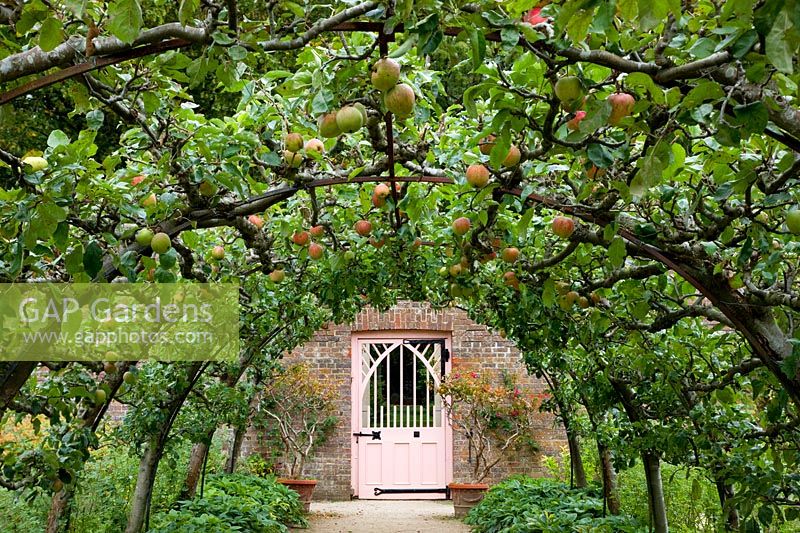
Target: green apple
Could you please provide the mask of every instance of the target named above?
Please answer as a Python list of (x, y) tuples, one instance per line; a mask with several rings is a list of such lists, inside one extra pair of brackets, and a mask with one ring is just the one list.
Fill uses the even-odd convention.
[(135, 234), (135, 239), (138, 244), (142, 246), (150, 246), (152, 240), (154, 236), (153, 231), (148, 228), (142, 228)]
[(796, 208), (789, 211), (786, 217), (786, 225), (790, 232), (796, 235), (800, 235), (800, 208)]
[(167, 252), (171, 247), (171, 242), (170, 237), (165, 233), (162, 232), (155, 234), (152, 238), (150, 245), (153, 251), (159, 254), (163, 254)]

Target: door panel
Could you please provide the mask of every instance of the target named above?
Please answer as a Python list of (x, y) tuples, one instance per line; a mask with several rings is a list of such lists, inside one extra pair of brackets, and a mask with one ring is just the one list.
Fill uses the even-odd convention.
[(445, 493), (435, 491), (446, 487), (449, 470), (446, 463), (450, 458), (447, 445), (451, 430), (440, 399), (434, 391), (447, 367), (446, 347), (444, 339), (360, 339), (356, 347), (359, 358), (358, 375), (354, 376), (354, 433), (365, 435), (380, 431), (380, 441), (368, 436), (354, 436), (357, 441), (354, 458), (357, 465), (357, 495), (363, 499), (435, 499), (447, 497)]

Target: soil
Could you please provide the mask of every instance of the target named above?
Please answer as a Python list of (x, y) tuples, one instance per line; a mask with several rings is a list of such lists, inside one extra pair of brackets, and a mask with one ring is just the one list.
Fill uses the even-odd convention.
[(455, 518), (452, 501), (446, 500), (399, 500), (387, 501), (365, 500), (354, 500), (338, 502), (312, 502), (308, 529), (291, 529), (297, 533), (424, 533), (430, 532), (441, 533), (469, 533), (469, 527)]

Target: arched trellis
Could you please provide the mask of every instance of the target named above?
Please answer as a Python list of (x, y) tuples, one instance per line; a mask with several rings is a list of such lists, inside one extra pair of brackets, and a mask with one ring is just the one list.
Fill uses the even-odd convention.
[[(795, 404), (800, 405), (800, 377), (787, 375), (780, 366), (781, 360), (792, 352), (791, 346), (782, 338), (770, 338), (764, 327), (758, 327), (752, 310), (719, 280), (695, 270), (678, 256), (645, 242), (627, 228), (619, 228), (617, 234), (624, 239), (634, 254), (656, 261), (681, 276), (717, 307), (745, 338), (758, 356), (783, 385)], [(212, 209), (195, 210), (178, 219), (162, 223), (161, 230), (173, 236), (190, 227), (210, 227), (232, 225), (236, 218), (259, 212), (306, 189), (343, 184), (390, 181), (395, 207), (395, 222), (400, 224), (400, 214), (397, 207), (398, 193), (394, 184), (398, 182), (418, 182), (438, 184), (454, 183), (452, 179), (435, 176), (396, 176), (394, 168), (394, 141), (392, 115), (388, 112), (384, 117), (387, 139), (388, 176), (373, 176), (348, 179), (321, 179), (299, 186), (281, 187), (235, 205), (225, 213)], [(646, 72), (657, 82), (668, 85), (693, 76), (702, 70), (720, 66), (732, 60), (730, 52), (726, 50), (696, 61), (673, 67), (659, 67), (654, 64), (629, 60), (604, 51), (587, 51), (574, 48), (567, 48), (556, 52), (572, 61), (589, 61), (612, 68), (619, 72)], [(177, 38), (134, 47), (106, 56), (98, 57), (40, 78), (0, 95), (0, 105), (36, 90), (94, 70), (140, 57), (197, 44), (197, 41)], [(306, 33), (312, 36), (331, 31), (377, 32), (381, 56), (388, 52), (388, 43), (405, 30), (399, 25), (390, 33), (384, 33), (384, 23), (347, 20), (363, 14), (374, 6), (367, 2), (341, 12), (332, 18), (330, 27), (314, 27)], [(580, 206), (565, 205), (552, 198), (532, 194), (524, 198), (525, 202), (542, 205), (574, 216), (587, 222), (604, 226), (614, 221), (610, 213), (588, 210)], [(798, 148), (792, 136), (795, 131), (779, 112), (769, 118), (789, 133), (765, 132), (791, 147)], [(108, 278), (117, 271), (108, 258), (101, 273)], [(451, 27), (443, 30), (444, 35), (455, 36), (463, 32), (463, 28)], [(521, 196), (522, 190), (516, 189), (500, 189), (501, 194)], [(495, 31), (484, 36), (487, 41), (500, 41), (500, 35)], [(145, 251), (137, 245), (131, 245), (128, 250)]]

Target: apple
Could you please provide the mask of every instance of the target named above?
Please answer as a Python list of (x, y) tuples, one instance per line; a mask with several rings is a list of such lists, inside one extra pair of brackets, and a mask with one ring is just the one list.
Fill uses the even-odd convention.
[(479, 148), (480, 152), (485, 155), (490, 155), (491, 151), (495, 145), (495, 141), (496, 137), (494, 135), (490, 135), (480, 141)]
[(555, 283), (555, 288), (556, 292), (560, 295), (565, 295), (570, 290), (570, 286), (569, 284), (562, 281), (559, 281)]
[(569, 291), (565, 296), (566, 299), (570, 305), (573, 305), (578, 302), (578, 301), (580, 297), (579, 293), (575, 291)]
[(575, 224), (573, 220), (566, 217), (558, 216), (554, 218), (552, 225), (552, 229), (555, 234), (559, 237), (566, 239), (570, 237), (573, 233), (575, 229)]
[(490, 173), (487, 167), (481, 164), (473, 164), (468, 167), (466, 173), (466, 181), (475, 188), (482, 188), (486, 186), (490, 178)]
[(610, 104), (612, 109), (608, 121), (610, 125), (617, 125), (624, 118), (631, 114), (636, 101), (633, 96), (627, 93), (613, 93), (606, 98)]
[(346, 263), (348, 263), (352, 262), (355, 258), (355, 254), (352, 250), (348, 250), (344, 253), (343, 258)]
[(281, 269), (276, 269), (269, 273), (269, 278), (272, 282), (277, 283), (284, 281), (285, 277), (285, 271)]
[(789, 211), (786, 216), (786, 226), (790, 232), (796, 235), (800, 235), (800, 208), (796, 208)]
[(310, 228), (309, 232), (312, 237), (320, 237), (324, 235), (325, 231), (325, 227), (321, 225), (317, 225)]
[(333, 138), (338, 136), (341, 132), (336, 121), (336, 112), (332, 112), (320, 116), (318, 120), (318, 127), (320, 135), (325, 138)]
[(33, 172), (41, 171), (47, 168), (49, 164), (45, 158), (37, 156), (29, 156), (22, 158), (22, 163), (30, 167)]
[(95, 398), (95, 402), (99, 405), (105, 403), (107, 398), (107, 393), (102, 389), (97, 389), (94, 394)]
[[(104, 363), (104, 372), (107, 374), (115, 374), (117, 371), (116, 363), (109, 361)], [(116, 358), (117, 354), (113, 352), (109, 352), (105, 355), (108, 357), (111, 356), (111, 358)]]
[(131, 183), (133, 186), (137, 186), (146, 180), (144, 175), (137, 175), (132, 178)]
[(163, 254), (167, 252), (171, 247), (171, 241), (169, 236), (166, 233), (160, 232), (154, 235), (151, 241), (150, 246), (153, 251), (159, 254)]
[(383, 92), (387, 91), (392, 88), (398, 83), (400, 75), (400, 65), (392, 58), (385, 57), (380, 59), (372, 66), (371, 75), (371, 82), (375, 88)]
[(558, 79), (554, 87), (554, 92), (564, 109), (569, 112), (573, 112), (580, 108), (583, 103), (583, 99), (585, 95), (585, 91), (581, 80), (575, 76), (566, 76)]
[(302, 164), (303, 158), (301, 154), (293, 152), (288, 150), (283, 150), (283, 157), (284, 161), (288, 167), (293, 168), (297, 168)]
[(336, 122), (339, 130), (344, 133), (349, 133), (354, 132), (361, 128), (364, 124), (363, 115), (358, 109), (353, 106), (343, 106), (336, 114)]
[(455, 234), (461, 236), (465, 235), (469, 230), (471, 226), (471, 223), (469, 219), (465, 217), (460, 217), (453, 222), (452, 227)]
[(400, 118), (408, 117), (412, 112), (415, 105), (415, 94), (412, 88), (408, 84), (401, 83), (396, 85), (386, 92), (384, 99), (384, 103), (388, 111)]
[(578, 305), (583, 309), (589, 308), (590, 304), (589, 299), (583, 296), (581, 296), (578, 300)]
[(375, 195), (381, 198), (385, 198), (389, 195), (391, 191), (389, 186), (385, 183), (381, 183), (375, 186), (374, 192), (374, 196)]
[(151, 194), (143, 199), (141, 203), (142, 206), (147, 208), (148, 207), (154, 207), (157, 203), (157, 198), (155, 194), (156, 193), (151, 193)]
[(315, 152), (319, 154), (324, 154), (325, 150), (324, 144), (320, 139), (312, 138), (305, 143), (305, 150), (307, 154), (310, 153)]
[(600, 303), (602, 299), (600, 295), (596, 292), (592, 292), (590, 295), (591, 302), (596, 305), (596, 304)]
[(293, 243), (301, 246), (305, 246), (309, 243), (310, 237), (307, 231), (303, 231), (293, 233), (292, 239)]
[(386, 237), (384, 236), (379, 239), (373, 236), (374, 237), (370, 237), (370, 244), (376, 248), (377, 249), (379, 249), (385, 245), (386, 241)]
[(503, 279), (505, 284), (518, 290), (520, 283), (514, 271), (508, 271), (503, 274)]
[(264, 225), (264, 221), (260, 216), (253, 214), (248, 217), (248, 221), (252, 224), (258, 229), (262, 229)]
[(363, 237), (368, 236), (371, 232), (372, 227), (370, 222), (366, 220), (360, 220), (354, 224), (354, 228), (357, 234)]
[(520, 161), (521, 157), (521, 153), (518, 147), (512, 144), (508, 153), (502, 163), (503, 166), (509, 168), (517, 165)]
[(199, 185), (198, 190), (201, 195), (205, 197), (211, 197), (215, 195), (218, 191), (218, 187), (214, 184), (208, 181), (203, 180)]
[(528, 11), (523, 17), (523, 22), (526, 22), (534, 26), (538, 24), (546, 23), (550, 20), (546, 17), (542, 17), (540, 14), (542, 9), (541, 7), (535, 7)]
[(367, 125), (368, 117), (367, 109), (362, 103), (358, 102), (357, 102), (353, 104), (354, 109), (355, 108), (361, 113), (362, 117), (362, 123)]
[(569, 130), (574, 131), (578, 131), (580, 122), (586, 117), (586, 112), (582, 110), (578, 110), (580, 111), (576, 111), (574, 117), (568, 121), (567, 121), (566, 125)]
[(517, 261), (521, 252), (515, 247), (506, 247), (501, 252), (501, 259), (508, 263), (513, 263)]
[(150, 246), (152, 240), (154, 235), (153, 231), (148, 228), (143, 228), (136, 232), (135, 238), (136, 242), (141, 246)]
[(297, 133), (288, 133), (284, 139), (284, 143), (285, 149), (291, 152), (299, 152), (303, 147), (303, 139), (301, 135)]
[(488, 253), (487, 253), (482, 256), (480, 260), (482, 263), (486, 263), (497, 258), (497, 256), (496, 252), (492, 251)]
[(460, 263), (456, 263), (458, 264), (451, 265), (448, 270), (450, 276), (455, 277), (459, 276), (462, 273), (463, 269), (462, 265)]
[(310, 258), (314, 260), (318, 260), (322, 258), (324, 254), (324, 248), (320, 245), (316, 243), (312, 242), (308, 248), (308, 254)]
[(223, 246), (217, 245), (212, 250), (211, 254), (213, 259), (217, 260), (221, 260), (224, 258), (225, 254), (225, 250)]
[(374, 207), (379, 208), (383, 207), (386, 203), (386, 197), (384, 196), (380, 196), (374, 193), (373, 194), (371, 198), (371, 201), (374, 206)]

